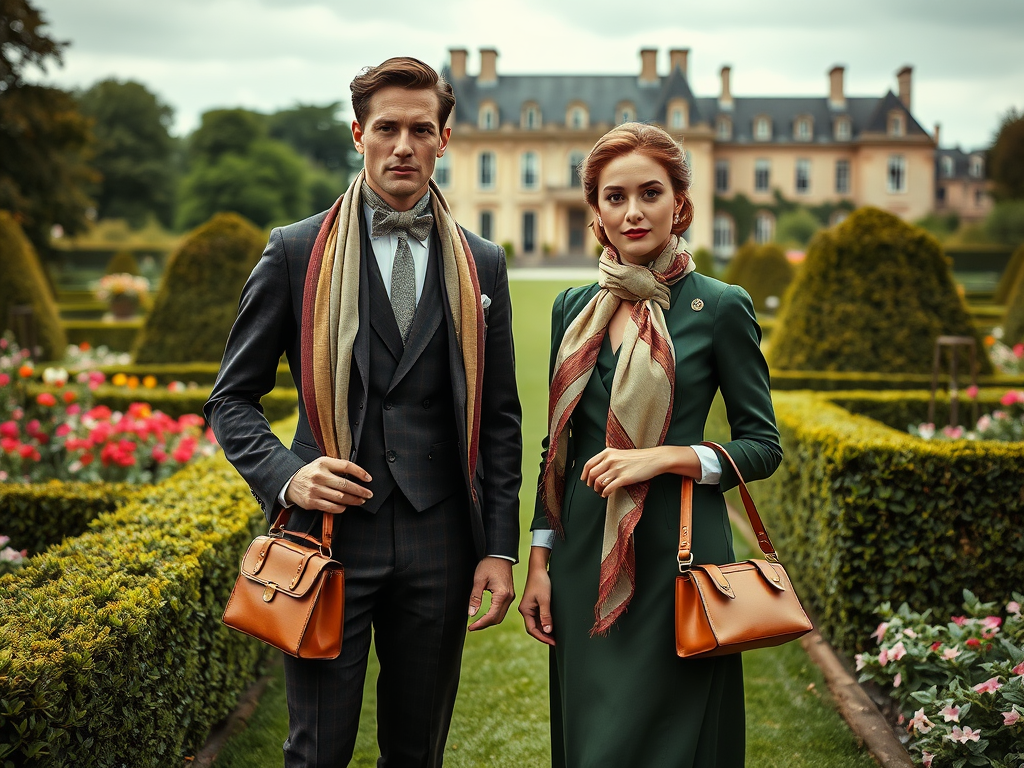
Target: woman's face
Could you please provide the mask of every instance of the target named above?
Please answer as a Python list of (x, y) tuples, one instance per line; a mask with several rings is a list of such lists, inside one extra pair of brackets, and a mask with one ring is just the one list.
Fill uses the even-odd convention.
[(638, 265), (648, 264), (660, 255), (671, 235), (674, 217), (682, 206), (682, 200), (674, 197), (670, 179), (667, 172), (659, 162), (640, 152), (632, 152), (611, 160), (600, 173), (598, 180), (598, 204), (596, 212), (599, 216), (606, 236), (623, 260)]

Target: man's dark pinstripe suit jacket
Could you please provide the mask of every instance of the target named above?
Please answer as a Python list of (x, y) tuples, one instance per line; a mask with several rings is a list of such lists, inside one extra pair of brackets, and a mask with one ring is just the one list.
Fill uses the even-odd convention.
[[(274, 388), (280, 355), (285, 352), (296, 386), (301, 388), (300, 324), (307, 265), (325, 213), (272, 231), (267, 247), (243, 289), (237, 318), (228, 339), (220, 372), (204, 411), (227, 457), (248, 484), (268, 519), (276, 515), (278, 492), (296, 471), (319, 456), (301, 397), (297, 432), (290, 448), (285, 447), (271, 431), (259, 404), (260, 398)], [(466, 498), (469, 505), (473, 542), (479, 558), (489, 554), (517, 558), (519, 537), (518, 494), (521, 481), (521, 410), (516, 389), (508, 280), (503, 249), (467, 231), (465, 235), (475, 260), (481, 292), (492, 300), (486, 314), (484, 371), (478, 465), (474, 479), (478, 498), (474, 504), (469, 486), (465, 420), (466, 381), (460, 348), (454, 337), (447, 297), (442, 297), (446, 319), (437, 332), (447, 332), (456, 424)], [(364, 402), (368, 378), (370, 311), (392, 311), (390, 306), (370, 306), (367, 263), (372, 253), (363, 218), (359, 215), (362, 250), (359, 304), (360, 322), (354, 346), (349, 404)], [(319, 519), (318, 514), (297, 509), (288, 528), (309, 530)], [(358, 420), (350, 407), (354, 459), (358, 462), (363, 420)], [(412, 421), (405, 428), (416, 429)]]

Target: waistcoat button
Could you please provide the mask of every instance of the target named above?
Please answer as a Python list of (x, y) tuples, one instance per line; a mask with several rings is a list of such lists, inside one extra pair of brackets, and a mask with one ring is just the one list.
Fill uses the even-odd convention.
[(384, 402), (383, 406), (385, 410), (390, 410), (394, 407), (393, 406), (392, 402), (388, 400)]
[(394, 463), (398, 457), (393, 450), (388, 450), (386, 454), (387, 461), (390, 463)]
[(431, 406), (431, 402), (429, 398), (423, 401), (422, 405), (424, 409), (429, 409)]

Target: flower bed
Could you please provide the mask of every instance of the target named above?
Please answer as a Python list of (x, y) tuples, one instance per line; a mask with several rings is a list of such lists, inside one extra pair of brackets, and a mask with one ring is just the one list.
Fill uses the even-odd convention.
[(857, 670), (862, 672), (860, 680), (879, 682), (895, 701), (900, 711), (900, 723), (907, 728), (915, 756), (926, 768), (949, 768), (967, 766), (1017, 767), (1024, 758), (1024, 619), (1020, 613), (1024, 596), (1014, 591), (1011, 602), (1005, 602), (1005, 616), (1000, 616), (995, 603), (981, 603), (970, 591), (964, 590), (964, 613), (951, 616), (948, 623), (933, 619), (931, 611), (913, 613), (905, 603), (895, 612), (887, 602), (877, 610), (883, 620), (871, 636), (878, 643), (871, 651), (856, 655)]

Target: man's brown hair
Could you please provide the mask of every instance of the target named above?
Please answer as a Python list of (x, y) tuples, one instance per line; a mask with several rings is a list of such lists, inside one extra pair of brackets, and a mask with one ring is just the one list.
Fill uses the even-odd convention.
[(394, 57), (377, 66), (364, 68), (350, 84), (353, 110), (357, 121), (364, 127), (372, 96), (381, 89), (390, 86), (395, 86), (411, 89), (433, 89), (438, 98), (439, 108), (439, 129), (443, 130), (455, 103), (455, 97), (452, 87), (432, 67), (412, 57)]

